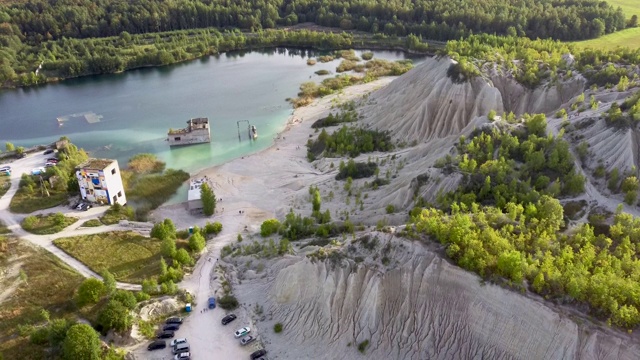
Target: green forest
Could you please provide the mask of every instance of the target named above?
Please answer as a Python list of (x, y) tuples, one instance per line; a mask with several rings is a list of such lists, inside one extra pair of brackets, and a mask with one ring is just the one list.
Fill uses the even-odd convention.
[[(499, 0), (450, 2), (445, 0), (377, 1), (366, 3), (351, 0), (343, 2), (325, 0), (281, 1), (173, 1), (65, 0), (55, 1), (31, 0), (0, 5), (0, 83), (3, 87), (26, 86), (72, 77), (117, 72), (144, 66), (159, 66), (231, 50), (276, 46), (299, 46), (326, 49), (343, 49), (356, 46), (375, 45), (383, 47), (425, 50), (423, 39), (443, 41), (464, 38), (483, 33), (503, 36), (566, 40), (578, 40), (598, 37), (637, 24), (632, 21), (627, 22), (621, 10), (595, 0)], [(358, 29), (361, 33), (321, 33), (273, 30), (305, 22), (349, 31)]]
[(455, 2), (444, 0), (384, 1), (378, 0), (364, 3), (360, 1), (310, 0), (287, 1), (277, 0), (166, 1), (142, 0), (133, 1), (111, 0), (31, 0), (26, 2), (0, 7), (0, 22), (15, 24), (28, 40), (38, 42), (65, 37), (84, 38), (115, 36), (125, 31), (134, 34), (213, 27), (222, 28), (238, 28), (254, 30), (310, 22), (329, 27), (339, 27), (346, 30), (355, 29), (373, 33), (382, 32), (388, 35), (406, 36), (411, 33), (435, 40), (448, 40), (475, 33), (489, 33), (570, 40), (594, 38), (626, 27), (625, 14), (620, 10), (598, 0), (464, 0)]
[(544, 115), (524, 116), (524, 124), (517, 122), (495, 121), (491, 129), (476, 132), (468, 139), (461, 137), (456, 147), (457, 155), (444, 158), (436, 164), (445, 172), (458, 172), (464, 175), (457, 191), (440, 195), (438, 207), (416, 208), (412, 213), (414, 235), (423, 234), (430, 235), (445, 245), (447, 254), (459, 265), (488, 279), (503, 281), (518, 289), (528, 289), (556, 302), (586, 305), (593, 315), (619, 327), (632, 328), (640, 324), (640, 220), (618, 210), (610, 226), (603, 223), (604, 214), (590, 214), (590, 222), (568, 227), (565, 221), (565, 210), (558, 199), (578, 195), (584, 191), (584, 177), (575, 172), (573, 159), (561, 133), (556, 136), (546, 134), (546, 120)]
[[(547, 79), (552, 85), (577, 75), (574, 70), (583, 75), (590, 85), (611, 87), (619, 83), (622, 78), (632, 79), (636, 65), (640, 65), (640, 49), (619, 48), (615, 50), (581, 49), (569, 44), (557, 40), (545, 39), (532, 40), (525, 37), (500, 36), (483, 34), (470, 36), (464, 39), (449, 41), (442, 52), (458, 62), (449, 69), (448, 74), (454, 81), (466, 81), (481, 74), (485, 68), (497, 64), (513, 75), (518, 82), (533, 89)], [(567, 54), (572, 54), (573, 61), (567, 62)]]

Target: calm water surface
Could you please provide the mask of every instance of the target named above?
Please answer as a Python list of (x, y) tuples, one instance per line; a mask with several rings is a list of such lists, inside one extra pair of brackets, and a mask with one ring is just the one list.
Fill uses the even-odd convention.
[[(300, 84), (305, 81), (319, 81), (323, 78), (314, 74), (316, 70), (324, 69), (334, 72), (339, 61), (308, 66), (305, 59), (318, 55), (305, 50), (277, 48), (269, 50), (248, 52), (232, 52), (165, 67), (138, 69), (119, 74), (85, 77), (33, 88), (0, 91), (0, 146), (9, 141), (20, 147), (49, 143), (64, 135), (95, 157), (117, 158), (122, 167), (132, 155), (139, 153), (154, 153), (170, 167), (192, 172), (261, 150), (269, 146), (277, 132), (282, 130), (293, 108), (284, 99), (296, 96)], [(165, 139), (168, 128), (183, 128), (191, 117), (209, 117), (213, 143), (170, 149)], [(238, 139), (238, 120), (247, 120), (258, 128), (259, 138), (255, 143), (247, 140), (246, 123), (241, 125), (242, 140)], [(102, 117), (99, 122), (89, 123), (82, 118), (72, 118), (59, 125), (57, 117), (87, 112), (92, 112)], [(407, 58), (404, 53), (392, 51), (374, 51), (375, 57), (394, 60)]]

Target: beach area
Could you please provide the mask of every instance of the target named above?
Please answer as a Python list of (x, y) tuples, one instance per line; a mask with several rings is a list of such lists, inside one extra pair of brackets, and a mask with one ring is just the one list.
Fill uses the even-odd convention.
[(336, 170), (324, 165), (325, 159), (317, 162), (316, 167), (307, 160), (306, 144), (308, 139), (315, 138), (316, 130), (310, 127), (315, 121), (328, 115), (332, 108), (341, 103), (359, 99), (368, 94), (389, 84), (396, 77), (385, 77), (369, 83), (348, 87), (341, 92), (315, 100), (312, 104), (294, 110), (270, 147), (256, 153), (238, 158), (217, 166), (206, 168), (191, 176), (196, 179), (207, 177), (212, 184), (214, 192), (218, 200), (214, 216), (193, 215), (187, 211), (186, 202), (162, 206), (151, 213), (151, 218), (157, 222), (170, 217), (179, 229), (191, 226), (204, 226), (207, 221), (218, 221), (223, 224), (224, 234), (231, 230), (238, 234), (242, 231), (256, 232), (263, 221), (270, 218), (282, 218), (291, 208), (304, 214), (311, 211), (311, 207), (305, 208), (298, 195), (306, 193), (310, 186), (333, 177)]

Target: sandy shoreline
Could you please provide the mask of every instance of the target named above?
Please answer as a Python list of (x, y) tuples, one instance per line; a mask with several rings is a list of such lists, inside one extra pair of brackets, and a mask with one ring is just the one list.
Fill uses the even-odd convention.
[(226, 230), (239, 231), (245, 229), (257, 229), (262, 221), (269, 218), (284, 216), (290, 208), (296, 208), (295, 193), (301, 190), (305, 190), (311, 185), (331, 175), (316, 169), (306, 158), (306, 142), (316, 131), (310, 127), (318, 119), (327, 115), (334, 105), (358, 98), (390, 83), (395, 77), (387, 77), (369, 83), (352, 86), (339, 93), (315, 100), (311, 105), (295, 109), (271, 146), (256, 153), (229, 161), (223, 164), (206, 168), (193, 175), (192, 179), (206, 176), (211, 179), (216, 197), (223, 200), (218, 202), (216, 214), (210, 218), (189, 214), (186, 210), (186, 202), (161, 206), (152, 213), (152, 217), (155, 221), (171, 217), (179, 228), (183, 228), (194, 225), (202, 226), (208, 221), (220, 221)]

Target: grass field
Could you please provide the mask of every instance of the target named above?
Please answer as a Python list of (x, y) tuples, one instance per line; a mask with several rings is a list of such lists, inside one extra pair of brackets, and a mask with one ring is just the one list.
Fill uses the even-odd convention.
[[(611, 50), (621, 46), (624, 47), (636, 48), (640, 47), (640, 27), (625, 29), (599, 38), (573, 43), (582, 48), (590, 47), (596, 49), (600, 49)], [(607, 0), (608, 3), (615, 7), (621, 7), (627, 19), (631, 18), (633, 14), (640, 16), (640, 0)]]
[(8, 190), (10, 186), (10, 176), (0, 175), (0, 197), (2, 197)]
[(40, 210), (51, 208), (68, 202), (68, 192), (57, 192), (50, 189), (50, 196), (48, 197), (42, 196), (39, 190), (30, 194), (25, 188), (20, 188), (12, 199), (10, 205), (10, 212), (25, 214)]
[(146, 278), (160, 275), (160, 240), (145, 237), (133, 232), (112, 232), (92, 235), (64, 238), (55, 240), (54, 244), (92, 269), (97, 272), (105, 268), (109, 270), (115, 277), (119, 281), (130, 283), (140, 283)]
[(621, 7), (626, 17), (627, 18), (631, 18), (632, 15), (636, 15), (640, 16), (640, 0), (607, 0), (607, 3), (617, 8), (618, 6)]
[(636, 48), (640, 47), (640, 27), (627, 29), (603, 36), (599, 38), (573, 43), (575, 45), (582, 48), (590, 47), (596, 49), (606, 49), (610, 50), (621, 46), (625, 47)]
[(23, 221), (22, 224), (23, 229), (34, 234), (42, 235), (58, 233), (68, 226), (78, 221), (78, 218), (65, 216), (61, 213), (55, 213), (55, 214), (31, 216), (26, 217)]
[(6, 248), (0, 247), (0, 271), (18, 266), (25, 273), (22, 277), (17, 274), (5, 277), (0, 282), (0, 293), (9, 287), (17, 284), (17, 289), (0, 305), (0, 354), (4, 355), (4, 359), (23, 359), (30, 360), (51, 358), (46, 347), (30, 343), (29, 338), (20, 336), (18, 330), (18, 325), (37, 324), (41, 322), (40, 312), (43, 308), (49, 311), (52, 319), (72, 316), (76, 309), (73, 299), (74, 292), (83, 279), (81, 275), (69, 268), (54, 256), (42, 249), (37, 249), (23, 242), (13, 239), (8, 239)]

